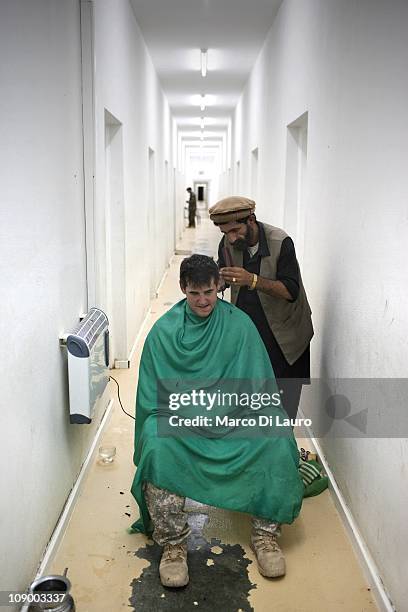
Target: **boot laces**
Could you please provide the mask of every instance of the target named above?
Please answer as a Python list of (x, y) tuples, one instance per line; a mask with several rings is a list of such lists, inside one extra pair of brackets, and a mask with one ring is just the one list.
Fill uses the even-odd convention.
[(186, 555), (185, 547), (181, 544), (177, 544), (173, 545), (168, 543), (165, 547), (162, 560), (165, 561), (174, 561), (178, 559), (183, 560), (185, 559), (185, 553)]
[(272, 534), (266, 533), (261, 535), (257, 535), (255, 539), (256, 546), (262, 549), (269, 550), (275, 552), (282, 552), (276, 540), (276, 536)]

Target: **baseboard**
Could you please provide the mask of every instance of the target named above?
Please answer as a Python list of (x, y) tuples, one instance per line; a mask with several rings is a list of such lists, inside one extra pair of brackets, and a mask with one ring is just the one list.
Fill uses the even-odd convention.
[[(146, 325), (151, 315), (151, 306), (150, 306), (140, 327), (133, 344), (131, 350), (129, 354), (128, 360), (129, 366), (117, 366), (115, 361), (115, 367), (131, 367), (133, 358), (138, 344), (143, 333)], [(167, 269), (163, 275), (161, 280), (156, 290), (156, 298), (161, 288), (168, 273)], [(170, 260), (169, 263), (172, 261), (173, 255)], [(126, 361), (122, 363), (127, 363)], [(169, 265), (166, 267), (169, 268)]]
[(160, 291), (168, 274), (168, 271), (169, 265), (167, 264), (166, 268), (158, 285), (156, 289), (155, 294), (156, 299), (157, 299)]
[(192, 255), (192, 250), (184, 249), (176, 249), (175, 254), (175, 255), (180, 256), (187, 256)]
[[(45, 551), (34, 580), (44, 575), (47, 575), (48, 570), (54, 558), (59, 545), (64, 535), (77, 500), (86, 476), (88, 472), (100, 437), (111, 415), (112, 409), (114, 404), (113, 399), (110, 399), (100, 424), (97, 430), (87, 455), (82, 466), (76, 481), (68, 497), (62, 512)], [(29, 609), (23, 607), (20, 612), (24, 612)], [(62, 573), (64, 568), (60, 568)]]
[[(378, 569), (359, 530), (355, 520), (338, 486), (333, 473), (330, 468), (321, 446), (316, 438), (314, 438), (312, 430), (308, 427), (303, 426), (298, 429), (302, 432), (302, 437), (307, 438), (313, 451), (318, 455), (319, 461), (322, 465), (329, 480), (329, 490), (335, 504), (337, 510), (350, 538), (353, 548), (357, 556), (376, 603), (381, 612), (395, 612), (395, 608), (387, 592), (383, 583)], [(299, 416), (305, 419), (305, 415), (299, 409)]]
[(130, 367), (130, 360), (115, 360), (114, 363), (114, 369), (129, 369)]
[(145, 328), (148, 321), (152, 313), (151, 312), (151, 307), (149, 307), (137, 334), (130, 352), (129, 355), (128, 360), (130, 364), (130, 368), (132, 365), (133, 358)]

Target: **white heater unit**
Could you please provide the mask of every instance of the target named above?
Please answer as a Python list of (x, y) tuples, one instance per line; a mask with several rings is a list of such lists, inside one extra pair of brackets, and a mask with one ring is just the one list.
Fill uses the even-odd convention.
[(97, 308), (91, 308), (87, 315), (83, 318), (79, 324), (68, 336), (66, 340), (68, 355), (69, 396), (70, 412), (70, 422), (77, 424), (87, 424), (91, 423), (97, 402), (102, 395), (109, 380), (108, 366), (109, 362), (109, 338), (108, 319), (104, 312)]

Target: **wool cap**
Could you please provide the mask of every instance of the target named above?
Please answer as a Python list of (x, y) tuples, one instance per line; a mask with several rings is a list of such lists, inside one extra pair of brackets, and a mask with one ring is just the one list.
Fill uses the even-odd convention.
[(220, 225), (229, 223), (243, 219), (253, 213), (256, 205), (253, 200), (240, 196), (230, 196), (219, 201), (213, 206), (209, 208), (210, 219), (214, 222), (215, 225)]

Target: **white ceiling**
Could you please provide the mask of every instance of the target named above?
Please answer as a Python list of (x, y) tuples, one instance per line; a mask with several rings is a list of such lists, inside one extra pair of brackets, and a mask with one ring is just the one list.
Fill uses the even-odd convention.
[[(214, 132), (225, 128), (239, 97), (282, 0), (130, 0), (135, 14), (176, 121), (183, 131), (200, 130), (199, 117), (205, 116), (205, 127)], [(208, 48), (208, 72), (205, 78), (200, 75), (200, 48)], [(204, 112), (200, 111), (199, 100), (200, 94), (207, 94), (209, 102)]]

